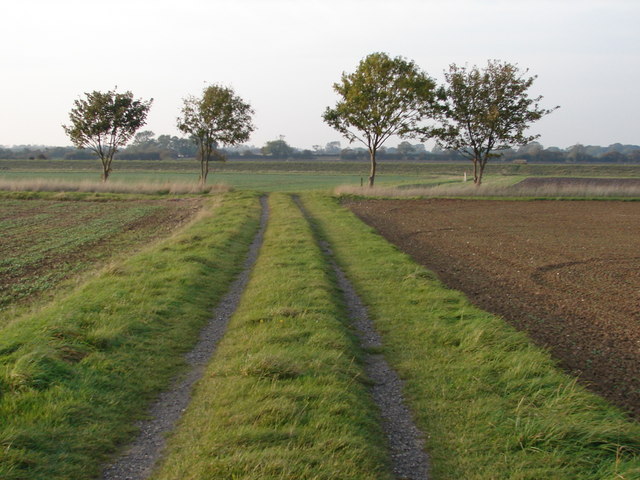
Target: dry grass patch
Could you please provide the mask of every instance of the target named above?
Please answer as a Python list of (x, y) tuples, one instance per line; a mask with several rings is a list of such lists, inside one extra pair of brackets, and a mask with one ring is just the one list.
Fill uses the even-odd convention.
[(73, 181), (41, 178), (43, 179), (26, 179), (12, 180), (0, 179), (0, 190), (11, 191), (60, 192), (120, 193), (145, 194), (182, 194), (205, 193), (219, 193), (231, 191), (229, 186), (221, 183), (203, 186), (198, 183), (172, 182), (122, 182), (112, 181), (106, 182), (85, 180), (81, 181)]
[(554, 198), (640, 198), (640, 182), (636, 179), (575, 178), (549, 177), (551, 178), (531, 177), (515, 184), (499, 179), (488, 179), (488, 183), (478, 186), (469, 181), (465, 182), (450, 182), (433, 186), (428, 185), (411, 187), (375, 187), (371, 188), (348, 185), (338, 186), (334, 192), (338, 195), (352, 195), (366, 197), (404, 198), (421, 197), (519, 197)]

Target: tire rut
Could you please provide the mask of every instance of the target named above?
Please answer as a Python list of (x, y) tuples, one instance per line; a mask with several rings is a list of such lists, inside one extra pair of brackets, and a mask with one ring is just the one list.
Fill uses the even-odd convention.
[(365, 373), (372, 382), (371, 395), (380, 412), (383, 430), (387, 438), (393, 472), (398, 480), (427, 480), (429, 476), (429, 459), (424, 450), (423, 433), (418, 429), (406, 404), (402, 393), (403, 383), (394, 369), (388, 363), (382, 354), (369, 351), (382, 347), (383, 342), (367, 312), (366, 308), (353, 286), (337, 263), (328, 243), (320, 239), (312, 218), (297, 195), (292, 197), (311, 227), (318, 243), (334, 272), (348, 312), (349, 318), (354, 326), (361, 348), (365, 351), (364, 358)]
[(123, 454), (112, 463), (106, 466), (103, 471), (102, 480), (141, 480), (147, 478), (152, 472), (157, 462), (161, 459), (166, 440), (166, 434), (174, 428), (188, 405), (194, 385), (202, 376), (207, 365), (226, 329), (229, 320), (237, 308), (262, 244), (269, 214), (266, 195), (260, 198), (262, 209), (259, 229), (250, 246), (241, 272), (231, 284), (228, 291), (217, 306), (210, 321), (201, 331), (197, 344), (185, 357), (190, 370), (172, 385), (169, 390), (161, 393), (148, 412), (149, 420), (138, 422), (140, 433)]

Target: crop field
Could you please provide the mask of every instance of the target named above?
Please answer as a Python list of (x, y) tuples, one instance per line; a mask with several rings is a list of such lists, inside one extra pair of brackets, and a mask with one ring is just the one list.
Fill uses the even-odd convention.
[(551, 350), (565, 368), (580, 378), (583, 383), (640, 418), (640, 256), (637, 249), (640, 232), (640, 206), (637, 202), (591, 201), (562, 202), (544, 201), (493, 201), (435, 200), (353, 201), (348, 206), (384, 236), (438, 275), (450, 287), (463, 291), (476, 305), (504, 316), (516, 327), (525, 331), (539, 344)]
[[(619, 347), (637, 330), (637, 297), (634, 246), (640, 212), (638, 202), (513, 202), (478, 200), (345, 200), (320, 191), (291, 193), (282, 178), (280, 192), (230, 191), (207, 195), (25, 194), (2, 194), (2, 290), (13, 319), (0, 326), (0, 476), (3, 480), (175, 479), (373, 480), (426, 478), (397, 463), (412, 447), (428, 454), (429, 479), (628, 480), (640, 479), (640, 425), (622, 409), (632, 410), (633, 392), (612, 376), (629, 378), (638, 364), (632, 348)], [(394, 373), (402, 407), (418, 440), (400, 440), (389, 433), (399, 418), (369, 372), (382, 357)], [(147, 426), (168, 402), (162, 392), (183, 395), (187, 404), (159, 431)], [(435, 275), (448, 282), (443, 265), (475, 281), (478, 297), (446, 287)], [(569, 371), (597, 383), (598, 361), (616, 371), (590, 391), (557, 366), (557, 357)], [(483, 304), (485, 296), (520, 311), (521, 324), (488, 312), (494, 304)], [(366, 344), (354, 313), (356, 304), (381, 339), (379, 345)], [(220, 335), (196, 369), (191, 362), (202, 341), (210, 342), (211, 330)], [(547, 351), (545, 340), (576, 332), (562, 348), (571, 355)], [(601, 350), (578, 358), (593, 369), (575, 368), (567, 361), (584, 349)], [(243, 274), (246, 279), (231, 308), (226, 296)], [(129, 449), (140, 431), (154, 450)], [(413, 240), (433, 263), (407, 255)], [(357, 217), (351, 209), (379, 228), (389, 241)], [(500, 273), (499, 262), (523, 273)], [(505, 275), (502, 283), (479, 279)], [(615, 241), (601, 239), (606, 228)], [(175, 380), (191, 379), (188, 389)], [(460, 253), (456, 261), (444, 247)], [(296, 188), (314, 190), (312, 183)]]
[[(359, 186), (363, 180), (366, 184), (366, 169), (359, 175), (342, 173), (268, 172), (209, 172), (208, 184), (222, 184), (238, 190), (254, 190), (267, 192), (276, 191), (296, 191), (317, 189), (324, 190), (330, 190), (340, 185), (348, 185)], [(168, 183), (187, 184), (195, 185), (198, 181), (198, 174), (182, 172), (125, 172), (113, 176), (111, 183), (125, 184), (148, 183), (160, 185)], [(74, 182), (99, 181), (99, 174), (83, 172), (34, 172), (0, 172), (0, 181), (12, 182), (12, 180), (23, 181), (27, 180), (40, 181), (51, 180), (54, 186), (56, 181)], [(407, 174), (390, 174), (380, 179), (381, 185), (394, 184), (400, 184), (404, 182), (414, 182), (418, 180), (428, 183), (428, 177), (418, 176)]]
[(13, 304), (24, 301), (35, 294), (51, 289), (64, 279), (77, 274), (111, 258), (129, 255), (135, 249), (160, 236), (164, 236), (187, 220), (200, 208), (201, 200), (196, 199), (96, 201), (72, 201), (51, 199), (19, 199), (3, 198), (0, 205), (0, 311)]
[[(209, 184), (221, 183), (238, 190), (276, 191), (329, 190), (339, 186), (348, 186), (356, 192), (362, 183), (366, 183), (370, 165), (365, 161), (325, 161), (320, 159), (304, 161), (230, 161), (221, 163), (215, 162), (210, 165)], [(486, 172), (488, 182), (509, 185), (530, 176), (640, 178), (640, 165), (520, 165), (495, 162), (488, 165)], [(100, 181), (100, 166), (97, 160), (0, 160), (0, 182), (31, 180), (38, 181)], [(417, 162), (379, 161), (376, 185), (382, 187), (394, 187), (398, 185), (430, 186), (445, 182), (460, 182), (464, 174), (471, 175), (472, 169), (470, 162), (429, 163)], [(146, 182), (158, 184), (171, 183), (196, 184), (199, 172), (199, 164), (191, 158), (181, 160), (143, 161), (115, 161), (111, 181), (132, 184)]]
[[(212, 172), (273, 173), (319, 173), (361, 175), (368, 175), (369, 161), (347, 161), (318, 159), (302, 161), (282, 160), (240, 160), (233, 159), (222, 163), (216, 162), (209, 164)], [(487, 164), (486, 175), (558, 176), (597, 177), (640, 177), (640, 165), (609, 164), (518, 164), (495, 162)], [(100, 164), (98, 160), (16, 160), (0, 159), (0, 175), (46, 172), (60, 172), (64, 173), (79, 172), (100, 176)], [(393, 160), (381, 160), (378, 165), (381, 181), (386, 174), (421, 176), (419, 175), (451, 175), (462, 176), (465, 171), (469, 174), (472, 169), (470, 161), (437, 163), (425, 162), (409, 162)], [(142, 160), (115, 161), (112, 175), (115, 180), (118, 175), (130, 172), (147, 173), (166, 173), (170, 172), (197, 175), (199, 171), (199, 163), (193, 159), (152, 161)]]

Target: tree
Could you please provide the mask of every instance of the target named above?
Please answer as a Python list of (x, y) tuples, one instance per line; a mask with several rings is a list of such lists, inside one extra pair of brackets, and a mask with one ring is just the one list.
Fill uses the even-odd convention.
[(176, 136), (172, 136), (169, 144), (169, 148), (176, 152), (177, 156), (182, 158), (189, 157), (197, 157), (198, 146), (194, 144), (194, 141), (188, 138), (180, 138)]
[(334, 108), (327, 107), (323, 115), (324, 121), (344, 135), (351, 143), (356, 140), (362, 143), (368, 148), (370, 159), (369, 187), (373, 186), (376, 172), (376, 156), (379, 149), (388, 138), (395, 135), (401, 138), (412, 138), (420, 135), (425, 136), (428, 130), (419, 126), (422, 119), (432, 112), (435, 102), (435, 82), (418, 68), (414, 63), (401, 57), (391, 58), (386, 53), (373, 53), (364, 58), (352, 74), (343, 73), (341, 81), (332, 86), (341, 98)]
[(270, 155), (276, 158), (288, 158), (292, 156), (295, 150), (287, 144), (283, 137), (278, 138), (280, 139), (267, 142), (264, 147), (262, 147), (261, 151), (263, 155)]
[(336, 155), (340, 154), (341, 150), (341, 143), (338, 141), (331, 141), (326, 144), (325, 149), (325, 153), (329, 155)]
[(133, 146), (146, 146), (155, 142), (155, 133), (149, 130), (145, 130), (135, 134), (134, 139), (132, 143)]
[(399, 143), (397, 147), (397, 151), (400, 156), (405, 159), (409, 156), (413, 154), (415, 154), (415, 150), (413, 146), (408, 141), (404, 141), (400, 143)]
[(566, 158), (568, 162), (582, 162), (588, 160), (588, 156), (587, 151), (584, 145), (580, 144), (575, 144), (567, 149)]
[(556, 109), (542, 109), (538, 104), (542, 97), (530, 98), (527, 92), (537, 76), (526, 77), (527, 70), (520, 72), (517, 66), (496, 60), (489, 61), (486, 67), (482, 70), (475, 66), (470, 69), (452, 64), (445, 74), (446, 84), (444, 106), (437, 112), (443, 126), (431, 131), (445, 149), (457, 151), (471, 160), (474, 166), (474, 183), (480, 186), (485, 166), (489, 159), (500, 155), (499, 151), (513, 146), (526, 144), (536, 139), (539, 135), (528, 136), (523, 133), (532, 123)]
[(153, 100), (144, 101), (140, 99), (134, 99), (132, 92), (117, 93), (115, 89), (104, 93), (97, 91), (85, 93), (86, 99), (79, 99), (74, 101), (74, 106), (70, 113), (70, 126), (62, 126), (72, 142), (78, 149), (89, 148), (100, 158), (103, 167), (102, 180), (106, 182), (111, 171), (112, 160), (118, 148), (123, 146), (130, 140), (137, 130), (145, 124), (147, 115)]
[(218, 85), (210, 85), (204, 89), (202, 97), (198, 98), (191, 96), (185, 99), (182, 111), (182, 116), (177, 119), (177, 126), (184, 133), (190, 135), (197, 145), (201, 164), (200, 183), (205, 184), (208, 175), (209, 161), (213, 158), (224, 160), (224, 155), (217, 149), (221, 145), (232, 146), (246, 141), (254, 129), (251, 116), (254, 113), (249, 104), (244, 102), (240, 97), (235, 94), (232, 88)]
[(160, 135), (157, 139), (157, 143), (161, 148), (166, 149), (170, 149), (172, 140), (171, 136), (166, 134), (162, 134), (164, 135)]

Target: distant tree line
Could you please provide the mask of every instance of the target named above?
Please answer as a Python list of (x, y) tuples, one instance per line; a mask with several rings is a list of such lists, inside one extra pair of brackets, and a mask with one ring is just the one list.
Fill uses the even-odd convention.
[[(532, 142), (519, 148), (503, 150), (498, 162), (557, 163), (640, 163), (640, 146), (616, 143), (606, 147), (576, 144), (565, 149), (551, 146), (547, 148), (537, 142)], [(264, 160), (268, 159), (321, 160), (329, 158), (347, 161), (366, 161), (370, 157), (366, 148), (342, 148), (339, 141), (328, 142), (325, 146), (315, 145), (310, 149), (301, 149), (291, 146), (282, 139), (267, 142), (262, 148), (251, 145), (241, 145), (220, 150), (229, 158)], [(185, 158), (194, 159), (197, 154), (197, 146), (191, 139), (167, 135), (156, 136), (152, 131), (142, 131), (137, 134), (131, 144), (116, 154), (116, 159), (125, 160), (168, 160)], [(459, 152), (444, 150), (436, 146), (428, 151), (423, 143), (412, 144), (405, 141), (394, 147), (382, 147), (378, 154), (381, 160), (444, 162), (466, 160)], [(89, 150), (72, 147), (21, 145), (12, 147), (0, 147), (0, 159), (66, 159), (70, 160), (95, 158), (95, 154)]]
[[(556, 147), (545, 148), (539, 143), (534, 141), (516, 149), (507, 149), (499, 151), (502, 155), (495, 160), (499, 162), (544, 163), (640, 163), (640, 145), (625, 145), (617, 143), (605, 147), (599, 146), (586, 146), (579, 144), (563, 149)], [(426, 161), (440, 162), (445, 161), (460, 161), (466, 158), (458, 152), (453, 150), (445, 150), (437, 146), (430, 151), (426, 150), (423, 144), (412, 145), (407, 142), (402, 142), (398, 147), (382, 148), (378, 154), (379, 158), (391, 160)], [(340, 158), (347, 160), (361, 159), (365, 160), (369, 154), (365, 148), (347, 148), (340, 151)]]

